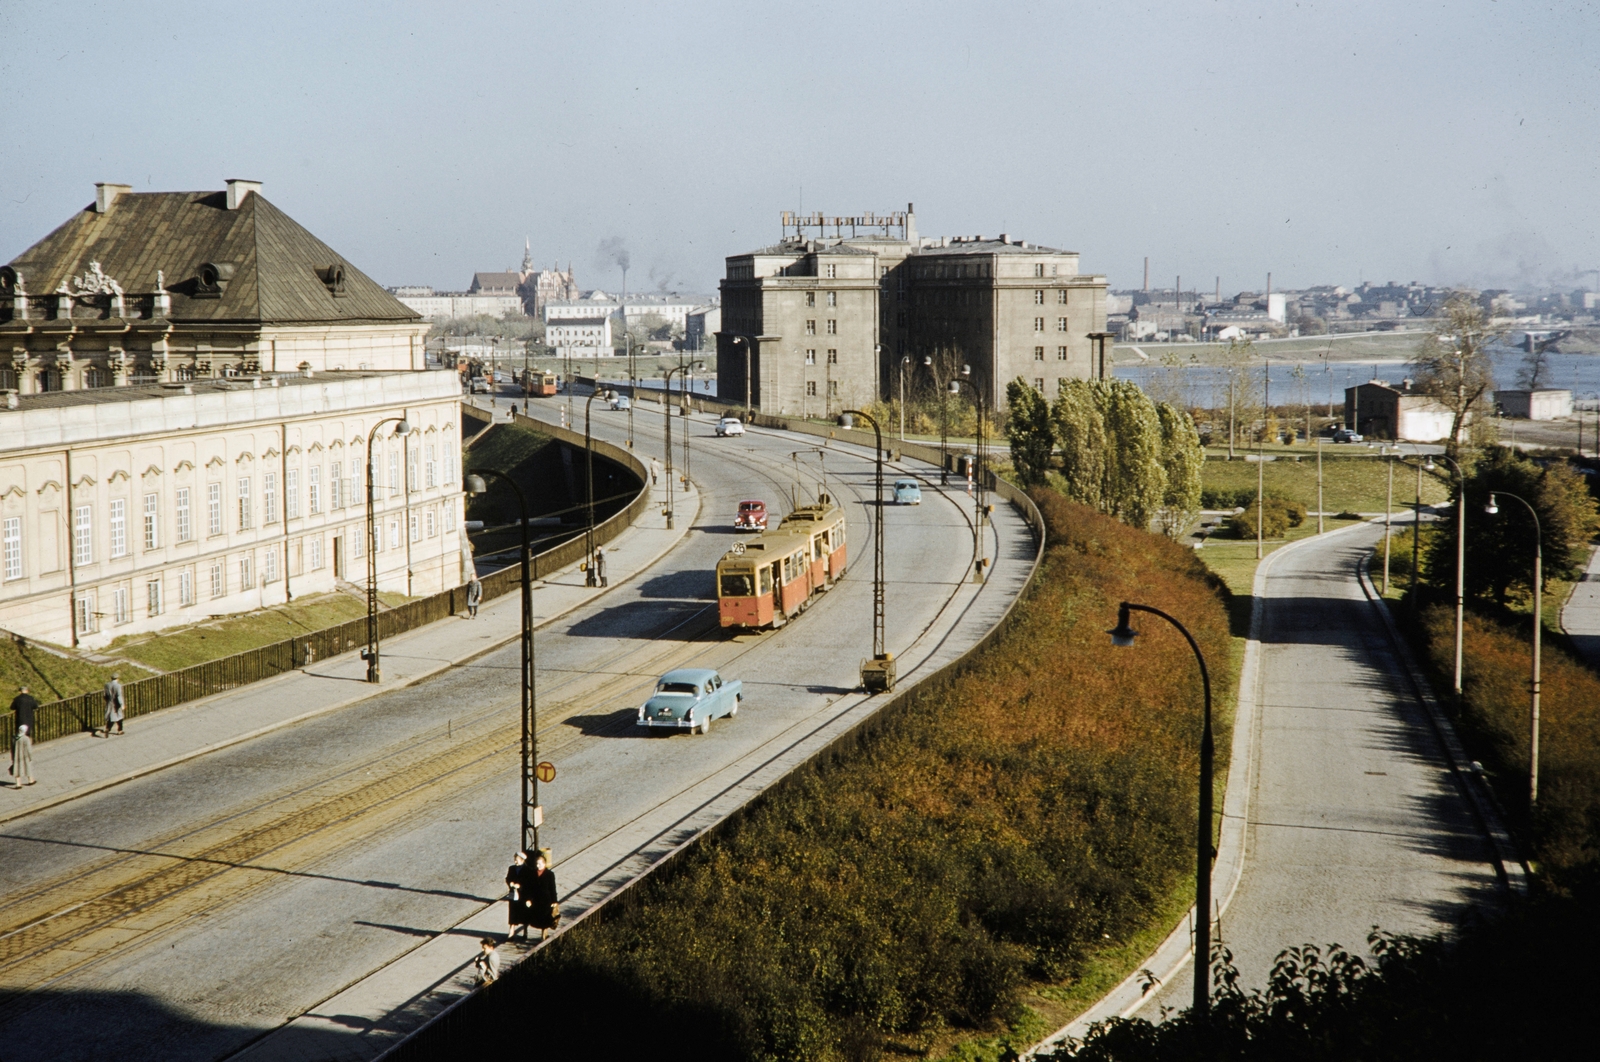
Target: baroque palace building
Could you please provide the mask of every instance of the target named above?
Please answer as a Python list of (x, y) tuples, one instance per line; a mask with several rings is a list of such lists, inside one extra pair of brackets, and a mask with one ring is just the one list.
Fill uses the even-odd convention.
[(1079, 255), (1009, 237), (919, 237), (912, 209), (902, 213), (837, 218), (783, 214), (783, 239), (776, 245), (728, 258), (722, 289), (722, 329), (717, 333), (719, 398), (744, 401), (748, 363), (751, 404), (767, 414), (829, 415), (897, 395), (903, 365), (909, 386), (945, 385), (963, 363), (971, 367), (971, 382), (992, 409), (1004, 404), (1006, 383), (1019, 377), (1053, 397), (1059, 380), (1104, 375), (1107, 278), (1079, 272)]
[[(12, 357), (0, 417), (0, 629), (32, 638), (94, 649), (119, 637), (334, 590), (342, 580), (366, 585), (369, 552), (375, 555), (380, 589), (422, 595), (462, 584), (472, 564), (462, 529), (459, 382), (452, 372), (425, 369), (421, 341), (427, 327), (409, 310), (258, 195), (254, 184), (234, 181), (224, 193), (131, 193), (103, 184), (96, 203), (6, 266), (0, 337)], [(375, 535), (366, 533), (368, 461), (374, 482)], [(32, 294), (34, 278), (55, 291)]]

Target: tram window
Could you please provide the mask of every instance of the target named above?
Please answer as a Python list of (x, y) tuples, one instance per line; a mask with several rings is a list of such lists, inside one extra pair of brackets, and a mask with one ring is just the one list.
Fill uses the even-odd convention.
[(748, 573), (728, 573), (722, 575), (720, 583), (722, 597), (743, 597), (754, 596), (754, 581), (752, 575)]
[(770, 593), (772, 589), (772, 580), (770, 568), (763, 567), (760, 571), (760, 593), (763, 595)]

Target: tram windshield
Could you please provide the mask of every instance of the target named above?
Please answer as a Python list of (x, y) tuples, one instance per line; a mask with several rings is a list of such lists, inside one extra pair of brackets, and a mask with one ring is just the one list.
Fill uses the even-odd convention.
[(755, 592), (753, 576), (749, 573), (725, 573), (720, 578), (721, 597), (737, 597), (754, 596)]

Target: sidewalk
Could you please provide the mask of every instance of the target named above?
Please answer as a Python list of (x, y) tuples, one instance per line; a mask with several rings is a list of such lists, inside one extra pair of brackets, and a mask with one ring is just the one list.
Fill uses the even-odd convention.
[(1592, 552), (1585, 570), (1560, 614), (1560, 624), (1571, 639), (1574, 647), (1591, 665), (1600, 667), (1600, 547)]
[[(518, 637), (520, 593), (512, 591), (484, 604), (476, 621), (453, 617), (383, 641), (383, 681), (375, 686), (365, 682), (366, 667), (357, 650), (315, 663), (308, 668), (127, 721), (127, 734), (106, 739), (82, 734), (41, 743), (34, 751), (36, 785), (25, 789), (0, 787), (0, 823), (9, 821), (419, 681), (511, 642)], [(679, 520), (677, 530), (666, 531), (660, 511), (665, 487), (652, 489), (652, 507), (606, 547), (607, 574), (612, 586), (621, 585), (650, 566), (680, 541), (696, 520)], [(534, 582), (533, 606), (536, 629), (579, 607), (606, 590), (584, 586), (585, 575), (574, 565)]]

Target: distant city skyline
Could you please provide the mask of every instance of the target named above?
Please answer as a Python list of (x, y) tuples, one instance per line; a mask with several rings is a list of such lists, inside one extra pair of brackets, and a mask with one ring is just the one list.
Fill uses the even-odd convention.
[(630, 290), (716, 291), (725, 258), (775, 241), (781, 209), (882, 213), (915, 201), (923, 234), (1008, 234), (1079, 254), (1116, 289), (1140, 288), (1148, 255), (1152, 285), (1228, 291), (1299, 288), (1359, 281), (1593, 290), (1600, 261), (1600, 201), (1593, 144), (1600, 140), (1600, 78), (1588, 53), (1600, 24), (1593, 6), (1460, 3), (1425, 10), (1372, 3), (1290, 7), (1261, 3), (1102, 5), (812, 4), (801, 26), (784, 9), (719, 3), (639, 6), (604, 2), (584, 6), (485, 4), (449, 11), (413, 2), (383, 12), (300, 3), (243, 9), (105, 5), (67, 19), (45, 4), (0, 8), (0, 70), (7, 80), (10, 153), (0, 226), (0, 262), (12, 259), (93, 198), (94, 181), (126, 181), (137, 191), (220, 189), (229, 176), (263, 180), (262, 193), (383, 285), (420, 284), (457, 291), (477, 272), (515, 266), (528, 236), (538, 268), (572, 263), (581, 287), (621, 290), (624, 254)]

